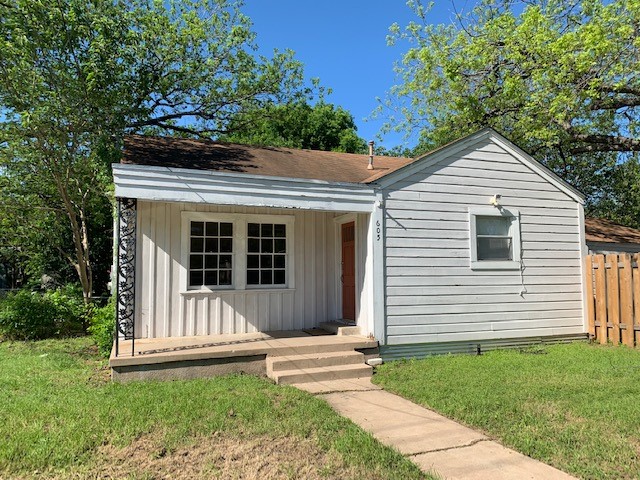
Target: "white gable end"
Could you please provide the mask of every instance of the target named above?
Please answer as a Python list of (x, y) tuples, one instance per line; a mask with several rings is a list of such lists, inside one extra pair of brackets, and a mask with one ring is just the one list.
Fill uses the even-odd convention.
[[(581, 256), (583, 247), (582, 196), (525, 153), (491, 130), (485, 130), (420, 159), (379, 182), (384, 202), (386, 341), (387, 347), (416, 344), (487, 341), (518, 338), (581, 335), (585, 330), (583, 313)], [(476, 219), (487, 215), (506, 216), (510, 226), (503, 234), (504, 249), (511, 258), (499, 261), (480, 259)], [(499, 195), (498, 208), (489, 203), (494, 195)]]
[(462, 177), (468, 176), (481, 178), (485, 175), (482, 171), (501, 171), (505, 180), (526, 181), (531, 181), (532, 177), (525, 174), (532, 173), (562, 192), (575, 201), (584, 204), (584, 199), (583, 195), (506, 138), (491, 129), (484, 129), (426, 155), (407, 166), (385, 177), (377, 182), (382, 188), (389, 188), (400, 182), (405, 182), (413, 175), (421, 171), (427, 174), (439, 171), (438, 164), (447, 164), (453, 160), (457, 161), (456, 167), (463, 168), (478, 169), (473, 172), (459, 171)]

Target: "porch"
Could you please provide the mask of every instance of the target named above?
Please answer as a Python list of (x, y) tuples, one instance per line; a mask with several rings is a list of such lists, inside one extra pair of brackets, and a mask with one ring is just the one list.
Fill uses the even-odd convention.
[(297, 330), (238, 334), (206, 335), (159, 338), (146, 338), (131, 340), (120, 340), (118, 356), (113, 350), (109, 362), (114, 380), (121, 381), (150, 379), (163, 380), (200, 378), (239, 372), (269, 377), (278, 383), (292, 384), (326, 380), (361, 378), (371, 376), (371, 367), (365, 364), (366, 360), (378, 356), (378, 342), (370, 338), (359, 336), (330, 334), (319, 329), (308, 331)]

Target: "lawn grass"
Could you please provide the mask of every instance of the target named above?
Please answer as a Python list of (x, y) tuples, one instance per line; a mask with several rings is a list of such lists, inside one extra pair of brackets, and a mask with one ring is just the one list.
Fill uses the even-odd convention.
[(421, 360), (391, 362), (378, 368), (373, 381), (386, 389), (468, 425), (482, 430), (506, 445), (574, 475), (591, 479), (621, 479), (640, 478), (640, 351), (627, 348), (574, 343), (517, 350), (493, 351), (480, 356), (460, 355), (436, 356)]
[[(278, 387), (267, 380), (247, 375), (238, 375), (191, 381), (110, 383), (104, 360), (99, 358), (89, 338), (28, 343), (0, 343), (0, 478), (23, 477), (89, 475), (97, 466), (98, 451), (106, 445), (118, 449), (144, 438), (153, 438), (155, 451), (164, 453), (187, 447), (199, 439), (220, 435), (239, 440), (260, 438), (267, 442), (285, 438), (307, 442), (339, 461), (342, 471), (358, 471), (356, 478), (406, 479), (430, 478), (397, 452), (385, 447), (352, 423), (336, 414), (324, 401), (290, 387)], [(318, 473), (320, 477), (333, 478), (335, 472), (326, 464)]]

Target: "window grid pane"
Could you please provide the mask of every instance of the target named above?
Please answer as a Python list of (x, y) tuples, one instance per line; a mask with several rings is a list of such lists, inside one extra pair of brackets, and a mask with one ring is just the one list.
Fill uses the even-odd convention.
[(247, 230), (248, 241), (247, 246), (248, 253), (247, 260), (247, 285), (286, 285), (286, 259), (287, 253), (286, 224), (259, 223), (248, 223)]
[(511, 261), (513, 257), (512, 239), (508, 237), (477, 236), (477, 254), (478, 260), (507, 260)]
[(222, 285), (228, 286), (232, 285), (233, 243), (233, 224), (229, 222), (214, 222), (192, 221), (190, 227), (189, 277), (189, 287), (217, 286)]

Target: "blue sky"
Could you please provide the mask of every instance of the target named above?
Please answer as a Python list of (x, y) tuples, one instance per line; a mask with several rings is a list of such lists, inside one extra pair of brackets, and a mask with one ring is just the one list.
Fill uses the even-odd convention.
[[(383, 121), (364, 121), (377, 106), (376, 97), (382, 98), (396, 81), (392, 66), (408, 48), (408, 44), (399, 44), (393, 47), (387, 46), (386, 38), (390, 24), (396, 22), (403, 26), (416, 18), (413, 13), (406, 5), (405, 0), (324, 0), (311, 2), (303, 0), (247, 0), (243, 10), (252, 20), (261, 54), (268, 55), (274, 48), (283, 49), (288, 48), (295, 51), (297, 59), (304, 63), (307, 77), (319, 77), (322, 85), (334, 90), (327, 100), (344, 107), (354, 115), (360, 136), (367, 140), (374, 139)], [(452, 0), (436, 1), (428, 17), (430, 23), (443, 23), (452, 21), (454, 9)], [(389, 148), (402, 143), (402, 134), (387, 134), (381, 144)], [(455, 7), (459, 9), (466, 3), (458, 0)]]

